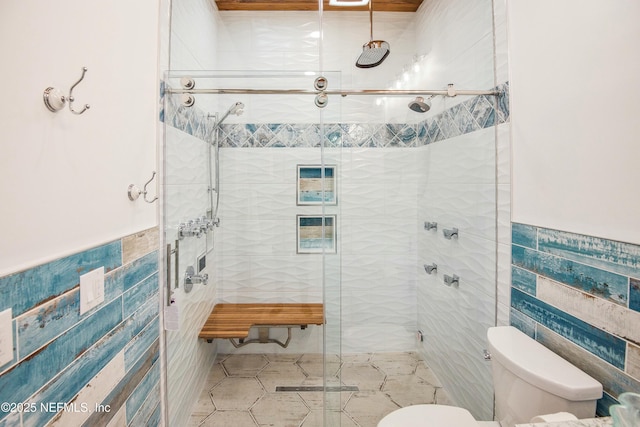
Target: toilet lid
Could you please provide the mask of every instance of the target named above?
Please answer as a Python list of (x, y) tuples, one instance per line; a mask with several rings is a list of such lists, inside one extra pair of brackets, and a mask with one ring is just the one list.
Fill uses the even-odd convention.
[(462, 408), (450, 406), (431, 404), (424, 404), (420, 405), (414, 405), (399, 409), (387, 415), (378, 423), (377, 427), (478, 427), (478, 423), (468, 411)]

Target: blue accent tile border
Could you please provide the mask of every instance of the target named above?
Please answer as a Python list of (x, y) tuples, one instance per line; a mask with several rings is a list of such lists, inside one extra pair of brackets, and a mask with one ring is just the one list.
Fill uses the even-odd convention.
[[(499, 93), (497, 97), (482, 95), (473, 97), (442, 112), (432, 116), (416, 124), (370, 124), (366, 123), (354, 124), (329, 123), (323, 125), (324, 135), (319, 124), (268, 123), (264, 124), (222, 124), (220, 128), (222, 135), (220, 147), (251, 148), (272, 148), (319, 147), (322, 143), (326, 147), (413, 148), (448, 139), (494, 126), (509, 121), (509, 82), (494, 87)], [(165, 84), (161, 83), (161, 98), (165, 101), (166, 107), (161, 108), (160, 119), (167, 124), (192, 136), (212, 143), (215, 129), (214, 121), (208, 119), (206, 114), (196, 107), (186, 107), (179, 103), (174, 95), (165, 98), (164, 91)]]

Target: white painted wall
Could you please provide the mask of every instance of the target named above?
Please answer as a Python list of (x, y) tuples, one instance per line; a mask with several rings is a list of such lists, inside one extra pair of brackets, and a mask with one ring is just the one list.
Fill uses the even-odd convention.
[(640, 3), (634, 0), (607, 2), (596, 0), (558, 2), (550, 0), (535, 1), (508, 0), (509, 42), (513, 145), (513, 221), (640, 244), (640, 201), (637, 191), (640, 173), (637, 162), (640, 157), (640, 122), (637, 117), (640, 92), (640, 51), (637, 47), (640, 31), (637, 20), (640, 15)]
[[(0, 276), (17, 271), (157, 225), (157, 205), (127, 199), (128, 184), (144, 185), (156, 168), (156, 133), (158, 118), (158, 1), (148, 0), (132, 3), (122, 0), (96, 3), (76, 0), (46, 1), (28, 0), (24, 1), (2, 1), (0, 17), (0, 53), (3, 57), (0, 75), (4, 83), (3, 102), (0, 106), (1, 151), (0, 160), (0, 236)], [(92, 108), (81, 116), (73, 115), (68, 109), (55, 113), (48, 111), (42, 102), (43, 89), (53, 86), (65, 92), (80, 78), (82, 66), (88, 67), (86, 78), (74, 91), (77, 107), (89, 103)], [(156, 194), (155, 183), (150, 186), (151, 195)]]

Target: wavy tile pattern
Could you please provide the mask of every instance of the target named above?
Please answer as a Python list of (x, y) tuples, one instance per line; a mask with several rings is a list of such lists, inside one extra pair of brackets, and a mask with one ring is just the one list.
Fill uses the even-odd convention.
[[(419, 347), (427, 362), (441, 380), (455, 404), (465, 407), (479, 420), (492, 419), (492, 387), (490, 367), (480, 356), (486, 345), (486, 331), (495, 321), (496, 219), (494, 139), (493, 129), (486, 129), (452, 138), (443, 144), (428, 145), (417, 149), (418, 161), (423, 172), (418, 189), (418, 214), (416, 224), (416, 233), (418, 237), (418, 262), (416, 266), (418, 318), (418, 328), (424, 333), (424, 341)], [(455, 274), (460, 277), (459, 287), (447, 287), (442, 277)], [(441, 229), (458, 227), (459, 238), (446, 240)], [(437, 272), (427, 275), (421, 265), (437, 263)], [(423, 226), (425, 221), (438, 223), (438, 229), (426, 231)]]
[(637, 278), (640, 274), (640, 246), (606, 239), (528, 225), (513, 223), (512, 228), (512, 288), (511, 292), (512, 324), (521, 329), (568, 359), (604, 384), (605, 395), (598, 404), (598, 414), (608, 415), (608, 408), (623, 391), (640, 392), (640, 373), (636, 368), (639, 364), (637, 346), (640, 339), (637, 330), (640, 314), (636, 303), (638, 296)]

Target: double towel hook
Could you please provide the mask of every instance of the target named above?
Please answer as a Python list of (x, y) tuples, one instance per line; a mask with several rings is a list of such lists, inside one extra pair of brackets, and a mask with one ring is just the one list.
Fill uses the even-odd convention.
[(85, 104), (83, 108), (79, 111), (74, 110), (73, 103), (75, 100), (73, 96), (73, 90), (84, 78), (87, 71), (87, 67), (82, 67), (82, 74), (79, 80), (72, 85), (69, 91), (69, 95), (66, 97), (57, 89), (53, 87), (46, 88), (43, 95), (45, 106), (52, 112), (57, 112), (64, 108), (68, 100), (69, 109), (72, 113), (78, 115), (83, 114), (86, 110), (90, 108), (90, 104)]
[(129, 200), (134, 201), (138, 199), (141, 194), (142, 194), (145, 202), (150, 203), (155, 202), (158, 198), (157, 196), (150, 200), (147, 199), (147, 186), (152, 182), (156, 175), (156, 171), (152, 171), (152, 175), (150, 179), (144, 184), (143, 190), (141, 190), (134, 184), (130, 184), (128, 188), (128, 196)]

